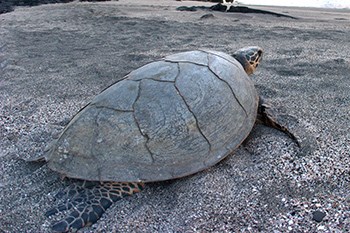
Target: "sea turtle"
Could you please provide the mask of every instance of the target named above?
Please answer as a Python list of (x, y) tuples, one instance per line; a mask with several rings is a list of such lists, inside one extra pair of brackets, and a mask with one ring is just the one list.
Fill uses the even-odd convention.
[(192, 174), (207, 168), (219, 162), (239, 146), (247, 137), (257, 120), (286, 133), (297, 142), (293, 134), (275, 120), (264, 101), (259, 97), (252, 81), (248, 76), (254, 72), (262, 58), (262, 49), (258, 47), (246, 47), (237, 51), (231, 56), (223, 52), (200, 50), (178, 53), (148, 64), (131, 72), (122, 79), (101, 92), (92, 101), (76, 114), (44, 156), (50, 168), (68, 177), (86, 181), (83, 187), (70, 188), (69, 192), (73, 197), (65, 203), (50, 210), (45, 214), (48, 216), (64, 210), (72, 209), (68, 216), (52, 226), (54, 231), (65, 232), (74, 229), (78, 229), (96, 222), (109, 206), (123, 197), (141, 191), (146, 182), (174, 179)]

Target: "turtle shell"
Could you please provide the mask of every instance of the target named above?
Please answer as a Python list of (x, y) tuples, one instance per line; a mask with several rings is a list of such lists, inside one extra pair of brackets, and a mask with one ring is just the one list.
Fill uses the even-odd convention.
[(172, 179), (192, 174), (216, 164), (238, 147), (251, 131), (256, 119), (258, 100), (258, 96), (252, 81), (247, 75), (239, 62), (227, 54), (213, 51), (198, 51), (180, 53), (168, 56), (161, 60), (150, 63), (134, 71), (99, 94), (73, 118), (63, 131), (46, 156), (50, 168), (69, 177), (87, 180), (112, 181), (141, 181), (146, 182)]

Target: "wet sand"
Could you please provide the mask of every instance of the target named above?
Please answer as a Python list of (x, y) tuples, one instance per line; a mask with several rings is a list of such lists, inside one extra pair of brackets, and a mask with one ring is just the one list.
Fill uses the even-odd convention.
[[(22, 160), (42, 155), (46, 146), (54, 139), (77, 111), (90, 101), (92, 97), (137, 67), (172, 53), (203, 48), (231, 53), (242, 46), (257, 45), (265, 49), (265, 58), (253, 78), (259, 93), (272, 102), (283, 120), (298, 136), (303, 144), (301, 150), (287, 137), (278, 131), (262, 126), (255, 127), (249, 138), (232, 155), (212, 168), (189, 177), (172, 181), (149, 184), (143, 192), (123, 200), (111, 207), (96, 224), (82, 231), (90, 232), (271, 232), (275, 230), (281, 232), (350, 232), (350, 132), (350, 52), (350, 11), (310, 8), (254, 7), (290, 15), (299, 19), (292, 19), (259, 14), (226, 13), (202, 11), (188, 12), (176, 11), (177, 6), (212, 5), (208, 3), (185, 1), (141, 1), (137, 4), (124, 0), (101, 3), (73, 3), (44, 5), (29, 8), (21, 7), (12, 12), (0, 15), (0, 232), (50, 232), (50, 223), (60, 216), (48, 219), (42, 214), (51, 206), (60, 202), (54, 195), (72, 182), (68, 180), (62, 181), (57, 173), (50, 171), (44, 163), (27, 163)], [(313, 220), (313, 214), (318, 210), (327, 215), (320, 222)], [(208, 12), (214, 16), (201, 19)]]

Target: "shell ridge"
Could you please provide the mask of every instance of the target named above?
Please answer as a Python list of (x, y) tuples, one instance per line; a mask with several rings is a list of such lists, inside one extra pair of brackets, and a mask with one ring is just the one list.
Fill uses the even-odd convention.
[[(164, 60), (164, 61), (172, 63), (177, 63), (175, 64), (183, 63), (192, 64), (200, 66), (207, 67), (208, 65), (209, 64), (205, 64), (204, 66), (204, 64), (188, 61), (183, 60), (179, 61), (173, 61), (165, 59)], [(157, 81), (159, 81), (158, 79)]]
[(142, 80), (139, 81), (138, 90), (137, 96), (132, 106), (133, 112), (133, 114), (132, 114), (136, 125), (140, 133), (146, 140), (146, 142), (144, 144), (147, 151), (149, 152), (152, 162), (153, 164), (155, 161), (154, 155), (153, 153), (149, 147), (148, 145), (150, 138), (148, 134), (142, 131), (140, 124), (137, 119), (136, 115), (135, 114), (135, 105), (139, 98), (140, 98), (141, 88), (141, 84)]
[[(208, 153), (209, 155), (212, 150), (212, 146), (209, 140), (205, 135), (201, 129), (199, 125), (199, 122), (196, 116), (192, 110), (189, 105), (186, 101), (184, 96), (181, 93), (179, 89), (176, 84), (177, 78), (179, 77), (180, 73), (180, 66), (178, 63), (178, 75), (176, 76), (174, 86), (177, 91), (178, 94), (181, 98), (186, 106), (188, 110), (192, 115), (194, 118), (196, 122), (196, 126), (199, 132), (205, 140), (209, 146), (209, 149)], [(192, 63), (193, 64), (192, 62), (188, 62), (188, 63)]]
[[(209, 71), (214, 74), (214, 76), (227, 85), (231, 91), (231, 92), (233, 95), (235, 99), (243, 110), (246, 115), (247, 117), (248, 115), (248, 114), (246, 110), (240, 101), (237, 97), (234, 91), (231, 86), (227, 81), (223, 79), (218, 75), (211, 69), (210, 64), (208, 66)], [(208, 55), (208, 61), (209, 59), (209, 53)]]

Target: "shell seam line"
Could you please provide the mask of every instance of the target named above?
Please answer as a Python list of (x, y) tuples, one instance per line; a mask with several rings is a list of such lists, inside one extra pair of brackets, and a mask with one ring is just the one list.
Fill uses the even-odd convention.
[(109, 107), (104, 106), (100, 106), (94, 103), (92, 104), (90, 104), (90, 106), (94, 106), (98, 109), (106, 109), (119, 112), (134, 112), (134, 110), (126, 110), (120, 109)]
[(238, 103), (245, 113), (247, 117), (248, 115), (248, 114), (246, 110), (237, 97), (232, 88), (227, 81), (221, 78), (211, 69), (209, 65), (208, 66), (209, 71), (215, 75), (215, 77), (216, 77), (221, 81), (225, 83), (229, 88), (231, 91), (231, 92)]
[(160, 80), (152, 78), (146, 78), (146, 79), (158, 82), (174, 83), (176, 81), (166, 80)]
[(208, 153), (210, 153), (212, 150), (212, 146), (209, 140), (204, 134), (201, 129), (199, 125), (199, 122), (193, 111), (192, 111), (190, 107), (186, 101), (184, 97), (181, 93), (176, 84), (177, 78), (179, 77), (180, 73), (180, 67), (178, 63), (178, 74), (175, 79), (174, 86), (177, 91), (177, 92), (182, 99), (186, 106), (188, 110), (192, 115), (194, 118), (196, 122), (196, 126), (199, 132), (209, 145), (209, 149)]
[[(180, 61), (182, 60), (178, 61), (173, 61), (164, 59), (165, 62), (174, 63), (178, 65), (180, 63), (184, 63), (197, 65), (205, 67), (209, 66), (206, 64), (202, 64), (194, 62), (188, 61)], [(176, 78), (175, 79), (176, 81)]]
[(157, 82), (172, 83), (176, 82), (175, 81), (169, 80), (160, 80), (153, 78), (144, 78), (142, 79), (136, 80), (136, 82), (138, 82), (142, 80), (151, 80)]
[(133, 110), (133, 114), (132, 114), (137, 127), (140, 133), (146, 140), (145, 144), (144, 144), (151, 157), (153, 164), (155, 161), (154, 156), (148, 145), (150, 138), (147, 134), (142, 132), (140, 125), (135, 115), (135, 105), (139, 98), (140, 98), (141, 86), (141, 81), (143, 80), (138, 81), (139, 85), (138, 86), (138, 93), (136, 98), (132, 106)]

